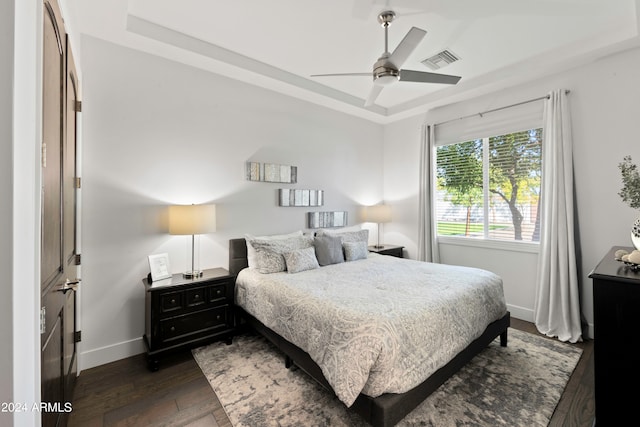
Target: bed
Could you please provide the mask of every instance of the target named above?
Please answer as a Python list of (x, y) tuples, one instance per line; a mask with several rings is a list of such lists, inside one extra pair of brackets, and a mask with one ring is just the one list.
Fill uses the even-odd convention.
[[(446, 266), (370, 253), (363, 259), (331, 265), (291, 274), (287, 272), (264, 274), (249, 266), (246, 238), (229, 240), (229, 270), (236, 278), (236, 302), (240, 322), (264, 336), (283, 352), (288, 367), (294, 364), (315, 379), (374, 427), (392, 427), (498, 336), (502, 346), (506, 346), (510, 316), (504, 303), (501, 280), (491, 273), (471, 268)], [(418, 316), (427, 316), (418, 307), (428, 303), (417, 291), (417, 277), (427, 277), (448, 295), (444, 300), (458, 293), (464, 302), (458, 305), (434, 306), (428, 321)], [(424, 340), (447, 350), (436, 355), (414, 352), (424, 346)], [(362, 289), (349, 291), (351, 277), (367, 277)], [(487, 295), (477, 291), (489, 282)], [(326, 320), (340, 318), (339, 324), (325, 324)], [(465, 286), (473, 288), (471, 292), (460, 293)], [(469, 309), (474, 304), (488, 309)]]

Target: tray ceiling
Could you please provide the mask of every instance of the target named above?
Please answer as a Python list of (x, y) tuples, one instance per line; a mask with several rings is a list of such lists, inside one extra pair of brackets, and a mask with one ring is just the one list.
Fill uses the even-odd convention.
[[(193, 0), (68, 0), (60, 2), (73, 36), (85, 34), (184, 63), (378, 122), (385, 123), (441, 105), (555, 73), (621, 50), (638, 46), (638, 0), (406, 0), (384, 1), (373, 0), (271, 1), (255, 0), (229, 1)], [(371, 76), (310, 77), (312, 74), (369, 72), (384, 49), (384, 31), (376, 18), (382, 10), (392, 10), (398, 15), (389, 28), (389, 51), (393, 50), (413, 25), (428, 32), (401, 68), (462, 76), (457, 85), (444, 85), (429, 83), (395, 82), (383, 90), (372, 107), (363, 106), (373, 84)], [(446, 49), (460, 57), (458, 61), (434, 71), (421, 62)]]

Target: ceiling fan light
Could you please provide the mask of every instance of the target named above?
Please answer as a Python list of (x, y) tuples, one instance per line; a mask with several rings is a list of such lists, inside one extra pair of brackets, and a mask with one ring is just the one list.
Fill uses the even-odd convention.
[(377, 77), (374, 83), (377, 85), (382, 86), (387, 86), (397, 81), (398, 81), (398, 75), (387, 74), (385, 75), (381, 75)]

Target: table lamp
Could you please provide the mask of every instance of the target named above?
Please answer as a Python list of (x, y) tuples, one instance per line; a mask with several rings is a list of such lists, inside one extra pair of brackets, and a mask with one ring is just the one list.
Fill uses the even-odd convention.
[(380, 223), (386, 223), (391, 221), (391, 206), (380, 204), (366, 207), (365, 212), (365, 222), (377, 223), (378, 227), (377, 240), (377, 245), (373, 245), (376, 249), (380, 249), (384, 247), (384, 245), (380, 243)]
[(201, 277), (203, 274), (202, 270), (196, 270), (195, 261), (195, 235), (211, 233), (216, 231), (216, 206), (211, 204), (203, 205), (174, 205), (169, 207), (169, 234), (174, 235), (191, 235), (191, 270), (184, 272), (182, 277), (189, 278)]

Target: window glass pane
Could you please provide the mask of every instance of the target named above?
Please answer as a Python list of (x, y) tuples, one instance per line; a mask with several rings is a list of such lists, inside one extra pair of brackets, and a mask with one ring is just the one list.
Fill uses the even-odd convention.
[(459, 143), (436, 147), (436, 205), (437, 235), (442, 236), (460, 236), (472, 238), (535, 242), (539, 241), (538, 203), (540, 194), (542, 129), (538, 128)]
[(497, 239), (535, 241), (539, 241), (537, 213), (540, 190), (541, 164), (541, 129), (533, 129), (489, 138), (489, 194), (489, 237)]
[(482, 164), (483, 142), (482, 139), (460, 143), (441, 146), (437, 148), (436, 182), (436, 193), (437, 227), (438, 235), (452, 235), (483, 238), (484, 234), (483, 199), (483, 179)]

